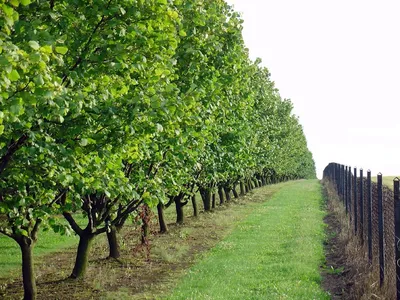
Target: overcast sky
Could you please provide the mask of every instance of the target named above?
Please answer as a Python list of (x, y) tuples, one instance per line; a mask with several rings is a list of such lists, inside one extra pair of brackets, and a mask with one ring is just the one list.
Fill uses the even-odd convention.
[(318, 176), (322, 177), (322, 171), (328, 163), (333, 161), (372, 170), (373, 174), (381, 172), (385, 175), (400, 175), (400, 34), (400, 1), (396, 0), (302, 0), (227, 0), (228, 4), (233, 4), (236, 11), (241, 12), (244, 20), (244, 38), (252, 58), (261, 57), (282, 97), (291, 99), (295, 107), (294, 113), (299, 116), (316, 163)]

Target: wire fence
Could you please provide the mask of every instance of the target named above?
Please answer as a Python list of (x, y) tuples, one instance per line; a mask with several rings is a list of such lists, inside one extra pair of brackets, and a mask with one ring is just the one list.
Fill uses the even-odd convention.
[(373, 182), (370, 170), (366, 171), (366, 177), (363, 170), (351, 169), (351, 167), (335, 163), (330, 163), (324, 170), (324, 179), (332, 182), (344, 206), (351, 225), (352, 231), (367, 255), (372, 272), (379, 269), (379, 284), (381, 288), (387, 289), (387, 295), (391, 295), (389, 299), (400, 299), (400, 211), (399, 188), (399, 178), (393, 179), (393, 190), (383, 184), (381, 172), (377, 176), (377, 182)]

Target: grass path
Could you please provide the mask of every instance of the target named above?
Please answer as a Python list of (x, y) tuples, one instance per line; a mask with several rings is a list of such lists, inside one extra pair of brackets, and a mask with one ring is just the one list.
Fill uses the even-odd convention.
[(325, 214), (322, 208), (322, 197), (320, 184), (315, 180), (296, 181), (277, 192), (269, 201), (259, 204), (245, 220), (239, 223), (234, 231), (209, 252), (209, 254), (189, 271), (168, 299), (330, 299), (320, 286), (320, 266), (324, 260), (323, 242), (325, 237), (323, 218)]

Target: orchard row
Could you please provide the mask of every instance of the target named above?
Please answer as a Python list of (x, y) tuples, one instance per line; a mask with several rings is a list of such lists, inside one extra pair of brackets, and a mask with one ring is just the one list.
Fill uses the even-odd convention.
[[(41, 227), (50, 227), (64, 235), (71, 229), (80, 237), (75, 266), (71, 276), (77, 278), (84, 276), (91, 242), (96, 235), (107, 233), (113, 239), (126, 220), (146, 208), (158, 207), (161, 226), (164, 207), (175, 204), (178, 223), (183, 221), (182, 207), (195, 192), (200, 191), (205, 211), (212, 209), (213, 194), (217, 193), (226, 199), (240, 187), (242, 193), (254, 186), (286, 179), (315, 177), (314, 162), (298, 119), (293, 115), (291, 102), (281, 98), (271, 79), (268, 70), (250, 59), (242, 37), (242, 18), (222, 0), (100, 0), (96, 1), (62, 0), (0, 0), (0, 232), (15, 240), (22, 250), (25, 299), (34, 299), (37, 294), (33, 269), (32, 249)], [(79, 226), (75, 219), (78, 214), (86, 217), (86, 226)], [(61, 225), (60, 214), (65, 217), (69, 225)], [(142, 216), (145, 230), (147, 216)], [(113, 255), (118, 256), (116, 244)]]

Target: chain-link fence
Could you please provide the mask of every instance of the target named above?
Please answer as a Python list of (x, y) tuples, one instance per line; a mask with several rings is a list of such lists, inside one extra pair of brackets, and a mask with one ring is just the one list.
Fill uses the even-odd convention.
[(365, 177), (362, 169), (357, 172), (357, 169), (335, 163), (331, 163), (324, 169), (324, 179), (331, 181), (334, 185), (341, 200), (342, 200), (349, 218), (353, 233), (358, 239), (368, 256), (368, 260), (372, 267), (372, 270), (379, 270), (379, 283), (381, 287), (386, 289), (389, 299), (400, 299), (400, 243), (399, 239), (400, 235), (400, 212), (399, 189), (399, 178), (394, 179), (393, 186), (393, 190), (382, 184), (382, 174), (378, 173), (377, 182), (372, 182), (371, 173), (368, 169)]

